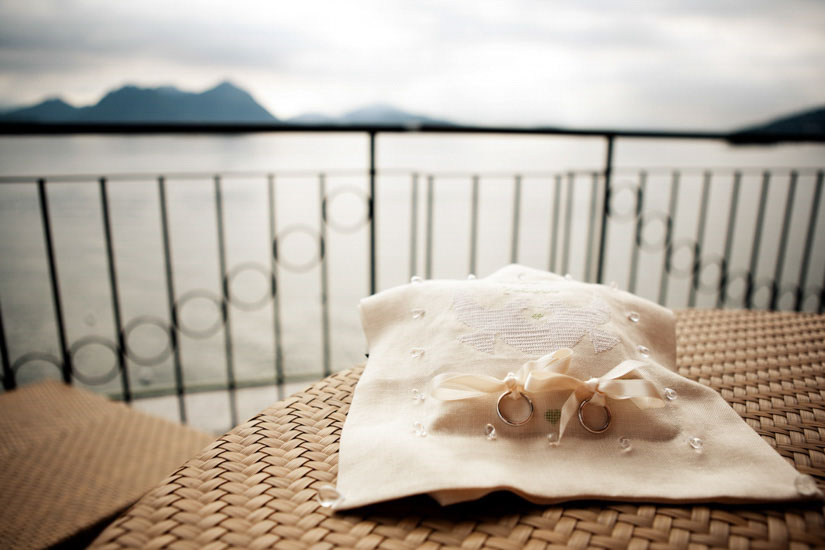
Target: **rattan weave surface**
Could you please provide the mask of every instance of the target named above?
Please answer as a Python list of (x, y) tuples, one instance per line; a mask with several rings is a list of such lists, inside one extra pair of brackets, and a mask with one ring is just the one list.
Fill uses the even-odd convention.
[(213, 438), (198, 431), (147, 415), (97, 395), (49, 380), (0, 395), (0, 548), (41, 548), (82, 537), (101, 522), (108, 520), (135, 502), (184, 460), (202, 450)]
[[(422, 496), (336, 514), (316, 502), (317, 487), (336, 481), (338, 438), (362, 367), (333, 375), (275, 405), (220, 438), (197, 457), (188, 461), (108, 528), (95, 542), (101, 548), (145, 547), (150, 548), (329, 548), (336, 547), (400, 549), (453, 547), (510, 549), (556, 547), (636, 548), (705, 547), (756, 548), (825, 548), (825, 520), (822, 503), (738, 506), (709, 504), (683, 506), (600, 502), (578, 502), (540, 507), (501, 492), (476, 502), (445, 508)], [(679, 373), (716, 389), (757, 432), (800, 471), (812, 475), (825, 488), (825, 316), (785, 313), (706, 311), (677, 312)]]

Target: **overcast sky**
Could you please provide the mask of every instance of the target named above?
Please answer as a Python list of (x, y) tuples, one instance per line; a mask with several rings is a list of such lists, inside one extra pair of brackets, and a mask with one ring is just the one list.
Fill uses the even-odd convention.
[(310, 111), (337, 114), (369, 103), (384, 102), (409, 110), (468, 123), (726, 129), (825, 104), (825, 2), (818, 0), (667, 1), (448, 1), (226, 1), (0, 0), (0, 105), (32, 103), (56, 95), (76, 105), (95, 103), (106, 91), (128, 83), (144, 86), (171, 85), (198, 92), (227, 78), (250, 92), (278, 118)]

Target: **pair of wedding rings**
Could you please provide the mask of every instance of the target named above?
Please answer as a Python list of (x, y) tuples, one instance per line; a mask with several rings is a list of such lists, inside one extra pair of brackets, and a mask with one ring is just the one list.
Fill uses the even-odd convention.
[[(534, 413), (534, 406), (532, 400), (524, 393), (520, 393), (520, 397), (525, 400), (529, 408), (528, 414), (523, 419), (513, 419), (507, 416), (501, 409), (501, 404), (503, 399), (513, 393), (509, 390), (501, 394), (497, 401), (496, 409), (498, 416), (505, 424), (515, 427), (521, 426), (527, 423), (532, 417)], [(598, 434), (605, 432), (609, 428), (612, 418), (610, 410), (606, 405), (601, 406), (605, 412), (605, 419), (602, 425), (597, 427), (591, 427), (585, 421), (583, 415), (584, 408), (589, 404), (591, 398), (583, 399), (578, 408), (578, 419), (583, 428), (591, 433)]]

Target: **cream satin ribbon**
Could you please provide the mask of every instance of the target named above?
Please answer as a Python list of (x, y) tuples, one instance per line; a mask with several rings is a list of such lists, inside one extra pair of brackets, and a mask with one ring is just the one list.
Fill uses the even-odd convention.
[(594, 377), (587, 380), (582, 380), (566, 374), (574, 351), (568, 348), (563, 348), (535, 360), (526, 362), (514, 373), (509, 373), (502, 379), (482, 374), (446, 373), (436, 376), (432, 383), (430, 393), (433, 397), (445, 401), (452, 401), (475, 398), (497, 393), (509, 392), (511, 398), (518, 399), (523, 394), (557, 391), (573, 390), (561, 410), (559, 436), (560, 440), (571, 418), (576, 417), (582, 402), (588, 401), (594, 405), (606, 407), (606, 399), (624, 400), (629, 399), (640, 409), (664, 407), (665, 403), (656, 385), (649, 380), (639, 379), (620, 379), (646, 364), (642, 361), (630, 360), (623, 361), (601, 377)]

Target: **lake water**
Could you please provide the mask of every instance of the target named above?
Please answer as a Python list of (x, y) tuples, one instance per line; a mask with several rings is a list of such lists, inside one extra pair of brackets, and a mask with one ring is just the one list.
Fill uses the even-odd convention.
[[(366, 136), (288, 134), (215, 137), (32, 137), (0, 139), (0, 176), (21, 176), (21, 183), (6, 182), (0, 189), (0, 301), (11, 361), (32, 350), (59, 355), (35, 184), (22, 183), (23, 176), (49, 177), (48, 196), (68, 343), (94, 335), (113, 340), (114, 330), (97, 178), (106, 174), (123, 324), (142, 316), (169, 319), (156, 176), (166, 174), (170, 239), (176, 296), (199, 291), (180, 308), (181, 322), (194, 331), (207, 330), (220, 319), (213, 303), (202, 295), (221, 296), (213, 173), (221, 173), (227, 269), (237, 272), (229, 287), (236, 300), (252, 303), (267, 292), (267, 279), (258, 269), (240, 269), (251, 261), (269, 270), (271, 249), (266, 174), (275, 173), (275, 210), (279, 257), (289, 264), (312, 265), (304, 272), (293, 272), (283, 263), (277, 270), (284, 374), (290, 383), (300, 385), (323, 374), (324, 340), (323, 275), (314, 234), (321, 228), (320, 173), (324, 173), (330, 218), (325, 240), (330, 368), (339, 371), (363, 360), (365, 347), (357, 312), (357, 301), (368, 294), (368, 229), (364, 219), (368, 161)], [(606, 144), (599, 138), (476, 137), (387, 134), (377, 140), (377, 282), (379, 290), (404, 283), (412, 273), (425, 274), (427, 175), (434, 174), (431, 276), (441, 278), (465, 278), (470, 269), (472, 175), (480, 175), (476, 272), (481, 277), (510, 262), (515, 174), (522, 175), (517, 246), (519, 263), (587, 278), (589, 222), (593, 186), (590, 172), (602, 170)], [(620, 190), (637, 184), (639, 168), (648, 170), (644, 210), (667, 212), (673, 168), (681, 169), (673, 237), (679, 242), (697, 235), (703, 169), (714, 168), (714, 181), (708, 204), (703, 257), (723, 254), (734, 169), (744, 169), (731, 254), (732, 272), (749, 269), (763, 167), (775, 169), (763, 223), (762, 250), (755, 264), (758, 280), (774, 276), (790, 168), (800, 169), (781, 280), (798, 282), (814, 192), (815, 170), (825, 165), (825, 145), (733, 148), (714, 142), (628, 139), (616, 141), (615, 209), (633, 212), (633, 193)], [(242, 383), (274, 380), (275, 328), (271, 301), (256, 309), (229, 307), (235, 378)], [(227, 377), (224, 331), (218, 330), (204, 339), (181, 335), (180, 350), (186, 385), (225, 385)], [(639, 251), (635, 292), (673, 307), (686, 307), (690, 299), (690, 277), (662, 282), (662, 247)], [(630, 274), (635, 224), (619, 216), (608, 223), (605, 278), (625, 288), (633, 284)], [(186, 396), (191, 422), (215, 432), (228, 427), (226, 392), (205, 392)], [(174, 386), (174, 371), (170, 357), (152, 367), (129, 362), (131, 387), (136, 394), (159, 395)], [(156, 325), (142, 323), (131, 332), (127, 344), (139, 356), (162, 354), (168, 338)], [(75, 348), (74, 364), (88, 376), (105, 374), (114, 362), (109, 349), (93, 344)], [(821, 285), (825, 266), (822, 215), (816, 227), (806, 286)], [(249, 416), (274, 398), (271, 390), (243, 389), (238, 394), (239, 417)], [(19, 383), (59, 375), (47, 362), (31, 361), (17, 371)], [(178, 414), (173, 397), (142, 400), (141, 405), (173, 418)], [(412, 172), (419, 172), (417, 220), (411, 223)], [(649, 241), (662, 240), (664, 224), (651, 223), (642, 236)], [(698, 292), (696, 306), (715, 307), (715, 292)], [(677, 267), (691, 264), (687, 246), (674, 250)], [(118, 378), (93, 389), (112, 394), (122, 390)], [(557, 174), (562, 174), (558, 207), (561, 223), (554, 216)], [(572, 188), (569, 232), (564, 225), (568, 193)], [(567, 187), (567, 171), (577, 171), (575, 186)], [(742, 279), (734, 280), (731, 295), (741, 294)], [(702, 276), (712, 284), (715, 274), (711, 265)], [(764, 287), (755, 298), (763, 306), (768, 294)], [(785, 294), (780, 306), (792, 306), (792, 295)], [(817, 309), (818, 303), (809, 297), (804, 308)], [(411, 267), (412, 242), (417, 254)]]

